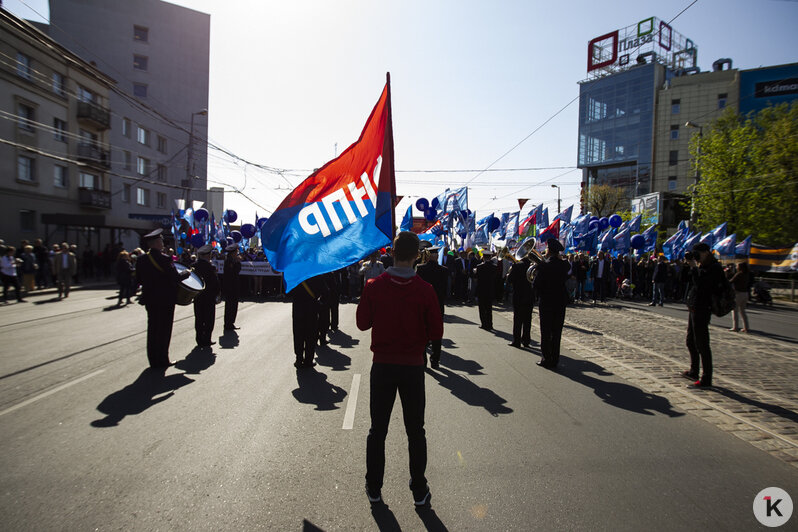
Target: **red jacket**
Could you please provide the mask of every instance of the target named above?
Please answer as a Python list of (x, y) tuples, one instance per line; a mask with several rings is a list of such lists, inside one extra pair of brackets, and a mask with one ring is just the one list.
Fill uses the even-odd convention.
[(440, 339), (443, 333), (443, 322), (437, 298), (432, 286), (416, 276), (407, 279), (392, 275), (386, 272), (367, 283), (363, 290), (356, 314), (357, 327), (361, 330), (372, 328), (372, 338), (371, 349), (374, 354), (372, 362), (415, 366), (424, 365), (424, 353), (428, 341)]

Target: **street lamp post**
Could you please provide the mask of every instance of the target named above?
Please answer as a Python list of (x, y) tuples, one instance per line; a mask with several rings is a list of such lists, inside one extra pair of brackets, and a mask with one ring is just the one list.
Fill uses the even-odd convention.
[(194, 117), (198, 115), (207, 115), (207, 109), (203, 109), (191, 114), (189, 136), (189, 140), (187, 148), (186, 184), (186, 199), (188, 199), (188, 192), (191, 188), (191, 180), (193, 176), (193, 171), (192, 167), (193, 163), (194, 125)]
[(560, 214), (561, 210), (560, 188), (560, 186), (552, 183), (551, 187), (553, 188), (557, 188), (557, 213)]
[[(697, 214), (695, 206), (695, 202), (696, 190), (700, 177), (698, 165), (696, 165), (694, 180), (694, 187), (691, 196), (691, 208), (690, 219), (691, 225), (697, 223)], [(694, 129), (698, 129), (699, 141), (697, 152), (697, 155), (700, 160), (701, 150), (701, 143), (703, 135), (703, 126), (690, 121), (686, 121), (685, 127)]]

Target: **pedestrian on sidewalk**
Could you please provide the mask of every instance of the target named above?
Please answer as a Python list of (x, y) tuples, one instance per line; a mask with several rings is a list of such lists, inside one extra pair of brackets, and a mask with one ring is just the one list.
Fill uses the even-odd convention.
[[(708, 245), (704, 243), (700, 243), (694, 246), (692, 254), (687, 260), (687, 265), (690, 269), (690, 285), (688, 289), (687, 300), (689, 314), (686, 344), (690, 354), (691, 362), (690, 369), (681, 373), (685, 377), (695, 382), (690, 387), (703, 388), (711, 387), (713, 374), (712, 357), (710, 346), (709, 325), (711, 317), (711, 299), (713, 293), (722, 281), (723, 275), (722, 267), (713, 256)], [(703, 367), (703, 373), (699, 380), (699, 367)]]
[(665, 262), (665, 257), (660, 254), (654, 267), (652, 277), (652, 300), (649, 306), (655, 306), (658, 304), (664, 307), (664, 290), (668, 272), (667, 271), (668, 266)]
[(77, 263), (75, 255), (70, 251), (70, 247), (67, 242), (63, 242), (60, 247), (58, 253), (53, 256), (53, 270), (58, 288), (58, 296), (59, 300), (68, 297), (70, 290), (70, 286), (72, 282), (72, 278), (75, 274), (77, 270)]
[(443, 325), (437, 298), (433, 287), (418, 276), (412, 266), (419, 253), (419, 238), (415, 233), (404, 231), (394, 239), (393, 254), (394, 266), (366, 285), (356, 311), (357, 326), (361, 331), (372, 329), (371, 349), (373, 353), (373, 363), (370, 376), (370, 403), (371, 425), (367, 439), (366, 492), (370, 503), (380, 503), (385, 464), (385, 442), (393, 406), (398, 391), (402, 404), (403, 416), (408, 442), (410, 478), (410, 487), (415, 505), (420, 507), (429, 504), (431, 496), (426, 477), (427, 449), (424, 425), (425, 397), (424, 380), (425, 376), (424, 355), (427, 343), (442, 337)]
[(561, 243), (555, 238), (551, 238), (546, 241), (547, 247), (544, 262), (538, 265), (532, 287), (533, 291), (539, 296), (539, 315), (541, 335), (541, 346), (542, 358), (537, 365), (550, 369), (556, 369), (559, 359), (561, 338), (568, 298), (565, 286), (570, 268), (568, 262), (561, 259), (559, 255), (564, 249)]
[(4, 298), (3, 302), (7, 304), (8, 296), (8, 287), (12, 285), (15, 289), (15, 294), (18, 302), (25, 302), (22, 296), (20, 283), (17, 270), (17, 260), (15, 256), (16, 248), (13, 246), (8, 246), (5, 250), (5, 254), (0, 259), (0, 274), (2, 277), (4, 292), (3, 296)]
[(743, 326), (742, 333), (749, 333), (749, 326), (746, 308), (749, 296), (749, 281), (750, 275), (747, 263), (742, 262), (737, 265), (737, 270), (731, 278), (730, 281), (735, 290), (735, 307), (732, 311), (733, 326), (730, 330), (738, 332), (739, 318), (742, 317)]
[(118, 301), (117, 306), (121, 306), (124, 298), (127, 304), (131, 303), (133, 277), (134, 267), (129, 254), (126, 250), (122, 250), (118, 256), (116, 266), (116, 276), (119, 289)]
[(38, 267), (37, 261), (33, 251), (33, 246), (27, 244), (24, 248), (23, 252), (20, 257), (21, 261), (22, 261), (19, 267), (19, 271), (22, 275), (22, 285), (24, 286), (26, 294), (29, 294), (35, 290), (35, 278)]

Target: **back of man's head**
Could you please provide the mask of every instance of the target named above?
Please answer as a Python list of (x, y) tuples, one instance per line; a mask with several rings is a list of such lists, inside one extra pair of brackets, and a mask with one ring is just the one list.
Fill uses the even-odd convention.
[(395, 237), (393, 245), (393, 254), (395, 259), (402, 262), (411, 261), (417, 257), (419, 250), (419, 239), (416, 234), (408, 231), (401, 232)]

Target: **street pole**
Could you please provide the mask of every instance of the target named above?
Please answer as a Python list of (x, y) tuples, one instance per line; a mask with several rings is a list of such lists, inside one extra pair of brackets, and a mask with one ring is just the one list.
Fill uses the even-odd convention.
[(187, 147), (186, 183), (186, 186), (184, 190), (185, 194), (185, 198), (188, 203), (189, 197), (189, 191), (191, 188), (191, 181), (193, 176), (192, 167), (193, 160), (194, 128), (194, 117), (198, 115), (207, 115), (207, 109), (203, 109), (191, 114), (190, 122), (189, 139)]
[(551, 187), (553, 188), (557, 188), (557, 214), (560, 214), (561, 210), (560, 188), (560, 186), (552, 183)]
[[(700, 177), (698, 165), (696, 164), (694, 179), (694, 187), (691, 196), (691, 210), (690, 217), (691, 227), (697, 223), (697, 214), (695, 206), (695, 202), (696, 190)], [(700, 161), (701, 149), (701, 143), (703, 135), (703, 126), (690, 121), (686, 121), (685, 127), (696, 129), (698, 129), (699, 142), (697, 151), (697, 155)]]

